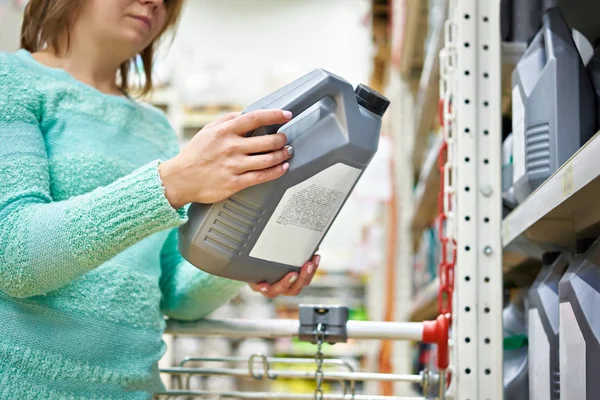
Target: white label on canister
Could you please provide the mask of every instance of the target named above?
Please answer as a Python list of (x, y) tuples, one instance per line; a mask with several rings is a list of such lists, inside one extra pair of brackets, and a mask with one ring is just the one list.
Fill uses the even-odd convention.
[(526, 174), (525, 161), (525, 110), (518, 85), (513, 87), (512, 94), (512, 116), (513, 138), (513, 182), (515, 183)]
[(537, 308), (531, 308), (528, 313), (528, 333), (529, 343), (528, 347), (529, 369), (529, 388), (530, 400), (542, 400), (551, 399), (550, 388), (551, 383), (550, 348), (549, 340), (543, 327), (539, 312)]
[(586, 399), (586, 347), (585, 340), (571, 305), (569, 302), (560, 302), (560, 309), (559, 337), (560, 349), (560, 396), (561, 400)]
[(250, 253), (252, 257), (299, 267), (309, 260), (315, 248), (321, 240), (360, 175), (361, 170), (344, 164), (338, 163), (287, 190), (266, 225)]

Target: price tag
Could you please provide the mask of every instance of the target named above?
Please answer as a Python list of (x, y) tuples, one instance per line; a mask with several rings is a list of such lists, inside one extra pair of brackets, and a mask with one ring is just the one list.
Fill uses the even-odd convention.
[(574, 184), (573, 167), (572, 163), (569, 163), (564, 169), (561, 176), (563, 193), (563, 197), (568, 197), (573, 193), (575, 186)]

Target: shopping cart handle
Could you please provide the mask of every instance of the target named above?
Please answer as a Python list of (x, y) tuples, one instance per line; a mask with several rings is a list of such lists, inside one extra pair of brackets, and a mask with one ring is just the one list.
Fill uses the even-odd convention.
[(435, 321), (423, 321), (423, 342), (428, 343), (435, 343), (437, 346), (437, 365), (440, 370), (444, 370), (448, 368), (449, 364), (449, 352), (448, 348), (449, 330), (449, 322), (447, 317), (443, 315), (439, 315)]

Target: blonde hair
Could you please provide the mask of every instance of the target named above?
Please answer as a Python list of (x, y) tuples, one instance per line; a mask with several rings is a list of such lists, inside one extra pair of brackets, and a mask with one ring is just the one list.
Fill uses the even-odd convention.
[[(46, 44), (57, 52), (61, 51), (59, 39), (66, 28), (67, 42), (67, 51), (70, 40), (69, 26), (71, 19), (80, 9), (83, 0), (30, 0), (25, 9), (21, 32), (20, 46), (30, 52), (36, 52), (42, 50)], [(171, 0), (166, 3), (167, 11), (167, 19), (164, 27), (154, 40), (143, 51), (120, 65), (119, 72), (119, 83), (121, 90), (125, 93), (130, 93), (129, 74), (133, 71), (141, 82), (143, 76), (144, 86), (138, 91), (141, 96), (149, 94), (153, 88), (152, 74), (155, 45), (166, 31), (176, 26), (181, 12), (183, 0)], [(138, 56), (142, 59), (143, 70), (137, 67), (136, 60)]]

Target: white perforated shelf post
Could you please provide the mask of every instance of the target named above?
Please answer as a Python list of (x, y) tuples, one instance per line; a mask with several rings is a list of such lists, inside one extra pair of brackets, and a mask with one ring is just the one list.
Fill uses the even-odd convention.
[(454, 0), (451, 5), (450, 16), (455, 34), (456, 50), (456, 71), (454, 78), (452, 107), (456, 113), (456, 199), (457, 205), (456, 222), (458, 249), (455, 281), (453, 335), (454, 398), (458, 400), (501, 400), (503, 396), (502, 317), (502, 262), (501, 229), (501, 53), (499, 0)]

